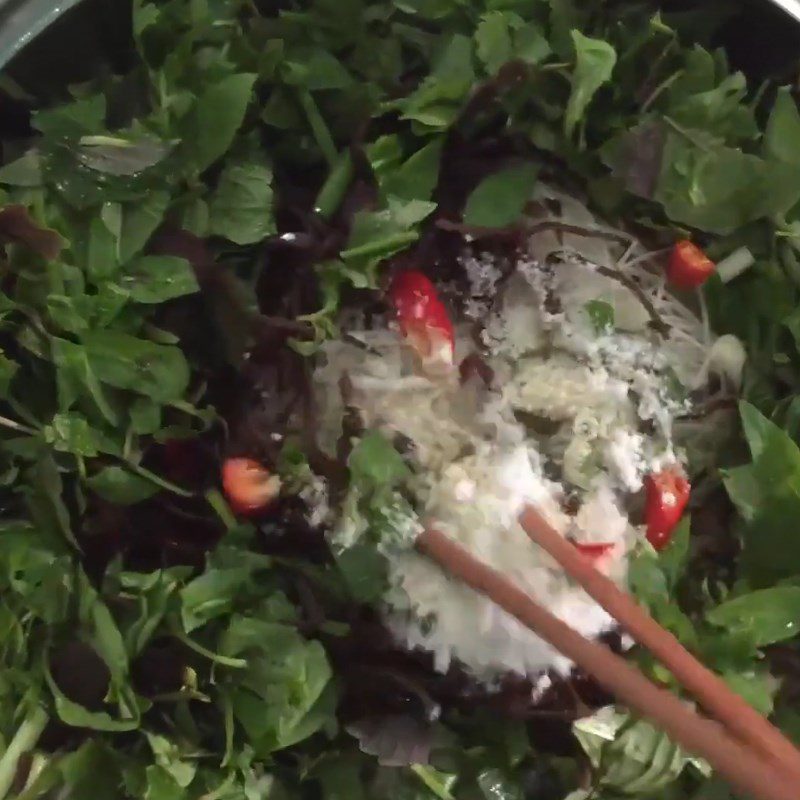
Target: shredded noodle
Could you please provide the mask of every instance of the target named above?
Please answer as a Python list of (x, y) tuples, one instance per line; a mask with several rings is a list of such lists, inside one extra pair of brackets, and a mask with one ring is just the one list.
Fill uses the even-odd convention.
[[(346, 373), (364, 426), (403, 436), (413, 445), (415, 507), (422, 523), (434, 523), (489, 564), (507, 574), (586, 636), (598, 636), (614, 622), (582, 590), (574, 588), (547, 556), (531, 546), (515, 519), (523, 504), (533, 502), (561, 533), (580, 542), (612, 545), (598, 566), (619, 583), (626, 581), (627, 554), (644, 535), (627, 517), (628, 503), (648, 473), (686, 459), (675, 425), (682, 415), (726, 390), (709, 386), (714, 341), (701, 297), (698, 313), (670, 293), (663, 278), (664, 251), (649, 251), (625, 232), (603, 225), (577, 199), (549, 187), (538, 187), (535, 198), (542, 210), (531, 218), (537, 230), (511, 262), (467, 248), (462, 263), (470, 288), (463, 317), (455, 319), (457, 361), (477, 350), (495, 377), (493, 385), (460, 380), (457, 368), (435, 377), (422, 372), (392, 326), (384, 322), (348, 331), (367, 348), (342, 339), (329, 343), (314, 376), (329, 447), (340, 437), (343, 402), (337, 387)], [(489, 601), (449, 579), (437, 567), (411, 550), (388, 551), (391, 588), (384, 599), (386, 620), (397, 637), (409, 647), (430, 650), (440, 671), (457, 659), (480, 678), (490, 682), (506, 671), (532, 676), (550, 668), (566, 673), (569, 662)], [(361, 530), (351, 504), (333, 515), (333, 539)], [(738, 361), (729, 346), (723, 370), (734, 370)]]

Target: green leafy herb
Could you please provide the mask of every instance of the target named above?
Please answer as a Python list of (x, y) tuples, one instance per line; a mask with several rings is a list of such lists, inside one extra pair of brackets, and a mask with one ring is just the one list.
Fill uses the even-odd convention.
[(170, 148), (162, 142), (154, 140), (145, 140), (135, 141), (119, 137), (97, 135), (82, 137), (79, 142), (80, 147), (79, 158), (82, 163), (95, 170), (117, 176), (134, 175), (156, 164), (164, 158)]
[[(743, 560), (748, 575), (755, 585), (764, 586), (766, 582), (800, 573), (800, 550), (791, 520), (800, 509), (800, 449), (784, 431), (761, 414), (750, 404), (742, 402), (741, 411), (745, 434), (753, 457), (752, 464), (729, 471), (726, 480), (726, 486), (734, 502), (739, 506), (745, 519)], [(780, 560), (773, 557), (777, 551), (781, 554)]]
[(96, 330), (85, 334), (81, 345), (89, 368), (101, 382), (115, 387), (132, 391), (162, 402), (167, 402), (181, 398), (189, 383), (189, 369), (183, 353), (176, 347), (157, 343), (112, 330)]
[(272, 206), (272, 174), (268, 167), (255, 163), (237, 163), (228, 165), (223, 173), (210, 205), (210, 232), (228, 239), (240, 245), (252, 244), (260, 241), (275, 231)]
[(160, 303), (173, 298), (198, 291), (198, 284), (191, 266), (186, 259), (168, 256), (144, 256), (131, 263), (121, 281), (122, 288), (130, 295), (131, 299), (141, 303)]
[(146, 499), (159, 491), (159, 487), (148, 480), (119, 466), (107, 466), (87, 480), (87, 484), (97, 493), (110, 502), (121, 505), (127, 505), (139, 502)]
[(522, 215), (525, 206), (530, 200), (538, 169), (531, 162), (511, 166), (487, 177), (478, 185), (468, 197), (463, 216), (465, 224), (483, 227), (505, 227), (518, 221)]
[(593, 300), (586, 303), (585, 308), (595, 332), (599, 334), (605, 333), (614, 328), (614, 307), (610, 304), (601, 300)]
[(571, 137), (597, 90), (610, 79), (617, 59), (616, 51), (608, 42), (587, 37), (577, 31), (572, 31), (571, 35), (577, 60), (574, 74), (572, 78), (572, 87), (564, 117), (564, 129), (567, 136)]
[(435, 208), (435, 204), (424, 200), (412, 200), (404, 201), (394, 198), (389, 200), (388, 208), (380, 211), (368, 211), (358, 212), (355, 216), (346, 249), (341, 252), (340, 256), (345, 267), (345, 274), (351, 283), (358, 288), (371, 287), (375, 285), (378, 265), (387, 258), (404, 249), (418, 238), (417, 224), (427, 217)]
[[(740, 336), (748, 351), (740, 410), (749, 458), (734, 440), (723, 469), (703, 463), (695, 495), (697, 540), (685, 519), (661, 554), (642, 544), (629, 555), (628, 584), (640, 603), (749, 702), (796, 735), (798, 726), (759, 648), (796, 648), (800, 546), (794, 521), (800, 516), (800, 118), (791, 87), (753, 86), (707, 46), (732, 4), (711, 3), (687, 13), (650, 15), (634, 2), (423, 0), (306, 0), (274, 9), (263, 3), (135, 0), (132, 6), (132, 70), (104, 69), (81, 86), (63, 87), (54, 73), (46, 96), (68, 98), (55, 108), (4, 75), (2, 93), (32, 107), (35, 136), (1, 142), (10, 162), (0, 166), (0, 741), (0, 798), (96, 797), (100, 800), (285, 800), (296, 797), (411, 800), (651, 797), (731, 800), (727, 789), (647, 723), (612, 708), (574, 726), (592, 766), (589, 789), (583, 762), (537, 751), (520, 722), (491, 720), (467, 701), (440, 716), (438, 689), (450, 680), (391, 664), (350, 671), (349, 654), (373, 643), (353, 638), (390, 587), (389, 556), (410, 545), (422, 526), (410, 498), (416, 476), (386, 434), (370, 430), (354, 442), (345, 473), (329, 481), (340, 512), (334, 559), (308, 559), (288, 497), (276, 523), (240, 524), (217, 487), (218, 454), (250, 437), (216, 419), (240, 365), (259, 371), (273, 331), (285, 326), (296, 350), (313, 355), (336, 332), (341, 302), (355, 293), (369, 307), (392, 259), (437, 257), (431, 217), (451, 219), (463, 204), (463, 222), (478, 228), (510, 228), (522, 221), (540, 170), (558, 184), (562, 170), (605, 216), (644, 231), (657, 249), (679, 238), (696, 238), (715, 260), (745, 247), (754, 265), (729, 285), (712, 279), (703, 288), (713, 330)], [(434, 746), (429, 764), (381, 767), (338, 722), (341, 700), (362, 713), (396, 689), (405, 712), (426, 714)], [(738, 513), (729, 531), (705, 530), (704, 497), (720, 476)], [(292, 455), (287, 446), (279, 470), (291, 493), (308, 488), (323, 453)], [(292, 322), (257, 307), (274, 285), (305, 275), (309, 289), (292, 298)], [(66, 749), (39, 746), (52, 724), (85, 731)], [(612, 306), (595, 299), (585, 310), (598, 333), (615, 324)], [(670, 681), (644, 654), (633, 654), (647, 672)]]
[(359, 486), (366, 489), (376, 488), (393, 485), (409, 476), (411, 472), (400, 455), (386, 438), (380, 432), (371, 432), (361, 439), (351, 454), (348, 463), (352, 480)]
[(628, 715), (605, 708), (595, 716), (574, 724), (575, 733), (595, 768), (599, 770), (598, 785), (608, 790), (622, 793), (628, 796), (647, 796), (664, 788), (675, 781), (690, 760), (689, 756), (669, 740), (667, 736), (646, 722), (632, 719)]
[(796, 165), (800, 164), (800, 145), (798, 145), (798, 136), (800, 136), (800, 113), (788, 89), (784, 87), (779, 90), (768, 123), (764, 139), (764, 148), (767, 155), (786, 163)]
[(197, 98), (195, 106), (183, 133), (185, 137), (184, 144), (188, 151), (188, 156), (193, 166), (199, 171), (203, 171), (222, 156), (230, 147), (236, 134), (243, 122), (257, 76), (252, 74), (235, 74), (226, 77), (209, 86)]
[(723, 627), (735, 633), (745, 633), (752, 638), (754, 644), (760, 647), (793, 638), (800, 632), (800, 587), (792, 586), (777, 586), (742, 595), (727, 601), (709, 611), (705, 617), (713, 624)]

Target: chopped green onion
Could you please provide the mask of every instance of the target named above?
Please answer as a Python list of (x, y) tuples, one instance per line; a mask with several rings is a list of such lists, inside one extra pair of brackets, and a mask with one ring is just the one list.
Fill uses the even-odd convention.
[(740, 275), (752, 266), (755, 260), (754, 256), (747, 247), (742, 246), (730, 254), (716, 265), (716, 272), (722, 282), (727, 283)]

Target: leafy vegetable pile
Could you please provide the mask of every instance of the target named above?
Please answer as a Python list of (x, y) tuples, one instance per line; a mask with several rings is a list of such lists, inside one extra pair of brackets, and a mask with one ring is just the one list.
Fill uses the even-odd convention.
[[(800, 544), (795, 521), (800, 515), (800, 304), (800, 115), (789, 88), (749, 87), (720, 54), (691, 43), (693, 16), (665, 20), (642, 4), (527, 0), (306, 0), (273, 10), (253, 0), (137, 0), (132, 13), (137, 62), (130, 73), (75, 87), (64, 105), (32, 113), (32, 131), (5, 136), (0, 195), (0, 797), (242, 800), (295, 797), (520, 800), (524, 798), (728, 798), (729, 792), (651, 727), (618, 711), (577, 722), (573, 740), (566, 724), (607, 700), (585, 681), (559, 686), (554, 707), (531, 708), (529, 685), (485, 696), (461, 675), (435, 676), (416, 655), (397, 653), (366, 607), (380, 585), (381, 557), (361, 549), (336, 562), (289, 499), (263, 519), (237, 522), (218, 489), (220, 455), (256, 445), (290, 477), (306, 464), (262, 434), (302, 397), (306, 355), (334, 331), (341, 303), (375, 303), (387, 259), (425, 261), (446, 274), (463, 232), (508, 244), (538, 173), (588, 193), (595, 207), (659, 247), (689, 236), (718, 259), (746, 247), (755, 264), (728, 284), (712, 277), (705, 290), (715, 330), (740, 335), (749, 352), (742, 415), (747, 446), (731, 446), (727, 464), (708, 467), (706, 499), (664, 553), (643, 552), (631, 567), (631, 588), (659, 619), (760, 709), (798, 736)], [(396, 453), (361, 447), (356, 478), (380, 486)], [(387, 736), (398, 746), (400, 766), (378, 766)]]

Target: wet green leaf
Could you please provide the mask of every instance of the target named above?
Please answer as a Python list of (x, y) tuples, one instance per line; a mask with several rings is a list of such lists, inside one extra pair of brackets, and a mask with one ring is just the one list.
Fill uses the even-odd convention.
[(147, 197), (133, 205), (124, 207), (122, 221), (122, 225), (119, 242), (119, 258), (121, 263), (126, 263), (143, 249), (152, 235), (163, 219), (170, 202), (170, 193), (162, 190), (156, 190), (148, 193)]
[(134, 140), (117, 136), (83, 136), (79, 142), (78, 158), (84, 165), (100, 172), (118, 176), (136, 175), (161, 161), (169, 151), (170, 147), (167, 143), (152, 139), (144, 139)]
[(189, 382), (189, 369), (185, 358), (180, 350), (174, 346), (162, 345), (117, 331), (107, 330), (94, 330), (83, 335), (83, 348), (90, 368), (100, 381), (121, 389), (125, 389), (145, 395), (157, 401), (168, 402), (182, 396)]
[(7, 397), (11, 383), (15, 374), (19, 367), (17, 363), (10, 359), (0, 351), (0, 399)]
[(35, 113), (32, 120), (34, 127), (47, 136), (55, 140), (77, 138), (84, 135), (102, 132), (105, 124), (106, 108), (105, 97), (98, 92), (52, 109), (42, 110)]
[(230, 614), (235, 599), (247, 592), (251, 571), (245, 568), (231, 568), (229, 569), (214, 569), (199, 576), (187, 584), (180, 592), (181, 602), (181, 616), (184, 630), (189, 633), (213, 618)]
[(726, 684), (759, 712), (765, 716), (769, 716), (773, 712), (775, 694), (779, 685), (766, 670), (760, 669), (756, 671), (750, 671), (746, 673), (727, 673), (722, 676)]
[(381, 182), (381, 187), (386, 195), (408, 201), (418, 200), (429, 201), (438, 181), (439, 171), (443, 142), (441, 138), (435, 138), (422, 147), (403, 162), (393, 166)]
[(800, 114), (796, 103), (788, 87), (784, 87), (778, 91), (769, 119), (764, 139), (764, 150), (766, 154), (780, 161), (795, 165), (800, 165)]
[(19, 158), (0, 167), (0, 184), (29, 187), (41, 186), (42, 178), (40, 155), (32, 149)]
[(222, 175), (216, 191), (212, 197), (209, 210), (210, 216), (210, 232), (241, 245), (255, 244), (276, 231), (273, 212), (272, 172), (266, 165), (254, 163), (232, 163), (227, 166)]
[(567, 136), (572, 137), (576, 127), (583, 118), (589, 104), (600, 87), (610, 80), (616, 62), (617, 56), (613, 46), (605, 41), (585, 36), (574, 29), (571, 34), (577, 60), (572, 80), (572, 87), (564, 118), (564, 129)]
[(108, 466), (87, 479), (87, 485), (94, 491), (109, 502), (121, 505), (128, 505), (143, 501), (156, 493), (161, 489), (150, 481), (120, 466)]
[(726, 147), (705, 132), (692, 130), (687, 132), (671, 132), (667, 135), (655, 197), (664, 207), (668, 215), (677, 221), (716, 233), (726, 234), (754, 220), (786, 212), (800, 200), (800, 166), (764, 159), (736, 148)]
[(380, 432), (370, 432), (361, 439), (351, 453), (348, 463), (352, 479), (359, 485), (365, 488), (389, 486), (393, 485), (409, 476), (411, 472), (401, 456), (388, 440)]
[(253, 87), (257, 76), (253, 74), (238, 74), (226, 77), (207, 87), (197, 99), (191, 119), (191, 124), (186, 127), (184, 144), (192, 165), (199, 171), (203, 171), (227, 152), (243, 122), (246, 111), (251, 99)]
[(723, 603), (707, 612), (706, 619), (713, 624), (726, 628), (733, 632), (744, 632), (751, 636), (755, 644), (760, 647), (795, 637), (800, 631), (800, 587), (792, 586), (776, 586), (736, 597)]
[(607, 707), (588, 719), (579, 721), (573, 727), (577, 737), (598, 772), (598, 782), (600, 786), (627, 796), (649, 796), (669, 785), (679, 776), (689, 761), (689, 756), (670, 740), (666, 735), (643, 720), (638, 720)]
[(52, 446), (54, 450), (86, 457), (93, 457), (101, 453), (119, 454), (121, 448), (116, 443), (98, 429), (92, 427), (86, 418), (74, 412), (55, 415), (49, 425), (45, 426), (43, 432), (45, 441)]
[(484, 15), (476, 30), (475, 37), (477, 48), (477, 54), (490, 74), (496, 73), (502, 65), (511, 60), (513, 51), (509, 14), (505, 12), (494, 11)]
[(193, 270), (187, 259), (166, 255), (143, 256), (124, 269), (124, 273), (120, 279), (121, 287), (134, 301), (142, 303), (158, 303), (198, 291), (199, 287)]
[(522, 215), (526, 203), (530, 201), (538, 172), (538, 168), (531, 163), (514, 164), (488, 176), (472, 191), (467, 200), (463, 216), (464, 224), (482, 227), (505, 227), (518, 221)]
[(614, 306), (607, 302), (602, 300), (593, 300), (586, 303), (585, 308), (591, 322), (592, 326), (597, 334), (602, 334), (614, 329)]
[(368, 603), (378, 601), (385, 591), (387, 586), (387, 564), (385, 558), (369, 545), (355, 545), (337, 555), (337, 566), (352, 596), (358, 601)]

